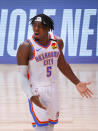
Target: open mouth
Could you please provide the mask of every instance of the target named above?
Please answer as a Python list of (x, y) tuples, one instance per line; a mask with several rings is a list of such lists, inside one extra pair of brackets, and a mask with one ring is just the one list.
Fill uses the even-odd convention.
[(39, 33), (34, 33), (35, 39), (35, 40), (39, 41)]
[(34, 33), (35, 37), (38, 37), (39, 35), (39, 33)]

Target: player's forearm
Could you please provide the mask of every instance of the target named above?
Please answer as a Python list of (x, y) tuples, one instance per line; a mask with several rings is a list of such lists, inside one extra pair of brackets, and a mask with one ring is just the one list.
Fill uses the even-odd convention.
[(31, 98), (32, 94), (32, 91), (30, 87), (30, 83), (28, 79), (27, 78), (27, 68), (29, 68), (25, 65), (18, 65), (18, 76), (20, 81), (20, 85), (24, 91), (24, 92), (28, 98)]
[(66, 64), (66, 66), (65, 64), (63, 68), (62, 66), (58, 68), (60, 69), (60, 71), (73, 83), (76, 85), (80, 82), (80, 81), (73, 72), (70, 66), (68, 65), (70, 64)]
[(76, 85), (80, 82), (80, 81), (77, 77), (73, 72), (70, 66), (65, 60), (63, 56), (62, 57), (58, 62), (58, 67), (59, 69), (62, 73), (63, 74), (73, 83)]

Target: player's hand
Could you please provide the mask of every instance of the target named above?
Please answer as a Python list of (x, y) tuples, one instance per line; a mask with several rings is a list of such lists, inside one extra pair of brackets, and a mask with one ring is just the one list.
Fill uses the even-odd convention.
[(86, 82), (88, 83), (84, 82), (86, 83), (79, 82), (76, 86), (77, 89), (83, 98), (85, 96), (87, 98), (91, 98), (93, 94), (93, 92), (89, 89), (86, 87), (92, 83), (90, 82)]
[(30, 101), (34, 102), (34, 104), (45, 110), (46, 110), (46, 107), (44, 106), (43, 105), (40, 101), (39, 97), (41, 96), (39, 95), (35, 96), (32, 96), (30, 99)]

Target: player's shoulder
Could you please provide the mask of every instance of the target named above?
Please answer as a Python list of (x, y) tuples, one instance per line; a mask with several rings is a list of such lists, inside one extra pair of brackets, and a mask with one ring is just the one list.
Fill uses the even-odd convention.
[(62, 38), (58, 36), (55, 36), (55, 37), (58, 41), (63, 42)]
[(56, 39), (58, 43), (60, 49), (62, 50), (64, 45), (63, 42), (62, 38), (58, 37), (60, 36), (55, 36)]
[(24, 51), (22, 52), (28, 52), (30, 49), (30, 45), (27, 41), (26, 39), (25, 41), (20, 44), (18, 48), (18, 51), (20, 52)]

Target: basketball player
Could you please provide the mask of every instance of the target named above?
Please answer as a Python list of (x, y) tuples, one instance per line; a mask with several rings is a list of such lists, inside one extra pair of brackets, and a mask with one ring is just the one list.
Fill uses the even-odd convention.
[[(44, 14), (40, 14), (36, 16), (32, 18), (31, 17), (31, 22), (33, 29), (34, 34), (33, 34), (31, 38), (29, 38), (26, 40), (19, 46), (17, 54), (17, 60), (19, 71), (21, 83), (21, 85), (28, 98), (29, 103), (30, 111), (32, 115), (33, 119), (32, 125), (35, 127), (35, 131), (53, 131), (54, 127), (54, 125), (58, 123), (59, 112), (58, 105), (58, 94), (56, 80), (57, 82), (57, 77), (58, 73), (57, 68), (73, 83), (75, 84), (78, 91), (79, 91), (80, 95), (87, 98), (92, 96), (93, 94), (87, 87), (90, 83), (91, 82), (85, 83), (81, 82), (75, 75), (72, 70), (70, 66), (66, 61), (62, 52), (63, 47), (63, 43), (62, 39), (49, 33), (50, 30), (54, 30), (54, 24), (52, 19), (46, 15)], [(27, 75), (29, 72), (29, 80), (27, 76)]]

